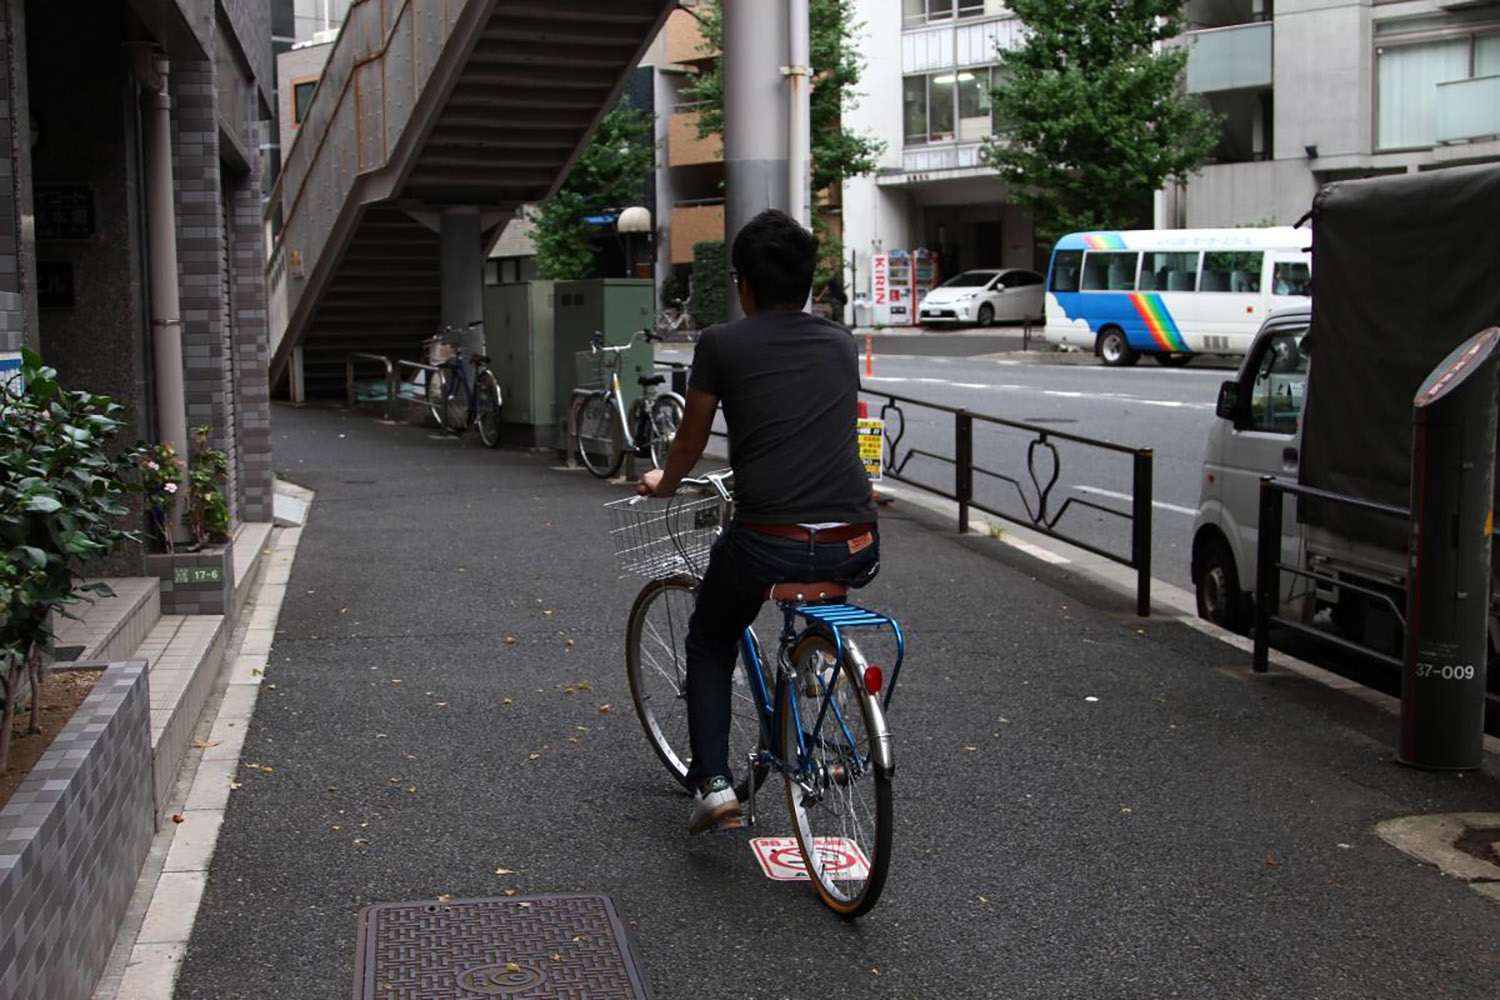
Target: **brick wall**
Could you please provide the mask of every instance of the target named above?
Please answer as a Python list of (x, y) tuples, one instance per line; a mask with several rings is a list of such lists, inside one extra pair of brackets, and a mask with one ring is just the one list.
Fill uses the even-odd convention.
[(0, 997), (88, 1000), (105, 965), (154, 833), (153, 774), (146, 662), (132, 661), (112, 664), (0, 814)]
[(15, 351), (28, 342), (35, 347), (35, 337), (27, 335), (26, 281), (18, 218), (29, 211), (29, 176), (21, 147), (29, 132), (24, 121), (18, 121), (18, 116), (25, 114), (24, 77), (25, 72), (23, 7), (19, 0), (0, 0), (0, 351)]
[[(265, 268), (266, 252), (262, 216), (260, 160), (252, 158), (251, 172), (233, 187), (230, 200), (231, 226), (235, 375), (237, 382), (237, 476), (239, 515), (245, 521), (268, 522), (273, 520), (273, 493), (269, 393), (269, 338)], [(268, 139), (269, 124), (260, 122), (245, 140), (252, 151)]]

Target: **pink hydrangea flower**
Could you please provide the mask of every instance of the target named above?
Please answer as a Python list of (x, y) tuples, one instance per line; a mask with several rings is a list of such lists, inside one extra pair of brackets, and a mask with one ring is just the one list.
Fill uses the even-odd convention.
[(159, 470), (159, 465), (154, 461), (148, 461), (146, 464), (146, 468), (150, 470), (155, 471)]
[(178, 484), (174, 483), (165, 483), (164, 488), (167, 492), (175, 494), (178, 490)]

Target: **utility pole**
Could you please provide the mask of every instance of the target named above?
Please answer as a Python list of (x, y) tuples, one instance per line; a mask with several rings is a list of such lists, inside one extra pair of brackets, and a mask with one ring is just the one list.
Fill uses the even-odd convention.
[[(770, 207), (785, 211), (810, 227), (810, 86), (807, 0), (723, 0), (724, 48), (722, 55), (724, 79), (724, 155), (726, 167), (726, 239), (730, 245), (743, 224)], [(731, 319), (742, 318), (735, 287), (728, 288), (728, 312)]]

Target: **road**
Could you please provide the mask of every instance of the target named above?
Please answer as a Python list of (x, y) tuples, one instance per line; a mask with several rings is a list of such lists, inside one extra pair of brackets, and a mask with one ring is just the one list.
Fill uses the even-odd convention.
[[(1154, 449), (1153, 576), (1191, 590), (1190, 556), (1192, 520), (1198, 501), (1202, 457), (1219, 383), (1233, 374), (1225, 364), (1166, 369), (1147, 362), (1130, 369), (1110, 369), (1096, 363), (1058, 364), (1019, 354), (1020, 332), (1005, 330), (997, 332), (877, 336), (873, 346), (873, 375), (863, 378), (865, 388), (1026, 423), (1052, 431), (1105, 440), (1125, 447)], [(1056, 530), (1123, 556), (1129, 555), (1130, 527), (1126, 520), (1081, 505), (1084, 501), (1128, 514), (1134, 493), (1131, 456), (1052, 438), (1057, 456), (1056, 481), (1048, 493), (1047, 516), (1058, 516)], [(1039, 508), (1039, 495), (1052, 477), (1053, 465), (1043, 447), (1034, 452), (1037, 483), (1029, 475), (1026, 452), (1038, 435), (980, 421), (975, 424), (975, 465), (1018, 481), (1019, 486), (990, 475), (976, 474), (975, 500), (1024, 520)], [(890, 434), (897, 438), (894, 458), (905, 475), (952, 491), (952, 467), (920, 454), (907, 457), (910, 448), (945, 456), (953, 455), (954, 423), (950, 414), (906, 405), (899, 414), (887, 413)], [(661, 360), (690, 361), (690, 348), (658, 351)]]

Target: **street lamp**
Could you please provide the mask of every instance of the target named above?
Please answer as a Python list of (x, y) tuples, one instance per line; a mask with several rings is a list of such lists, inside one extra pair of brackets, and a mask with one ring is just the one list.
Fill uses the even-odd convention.
[(635, 267), (633, 248), (633, 238), (635, 234), (649, 234), (652, 230), (652, 216), (647, 208), (639, 206), (625, 208), (620, 214), (616, 224), (617, 232), (625, 237), (626, 245), (626, 276), (631, 277)]

